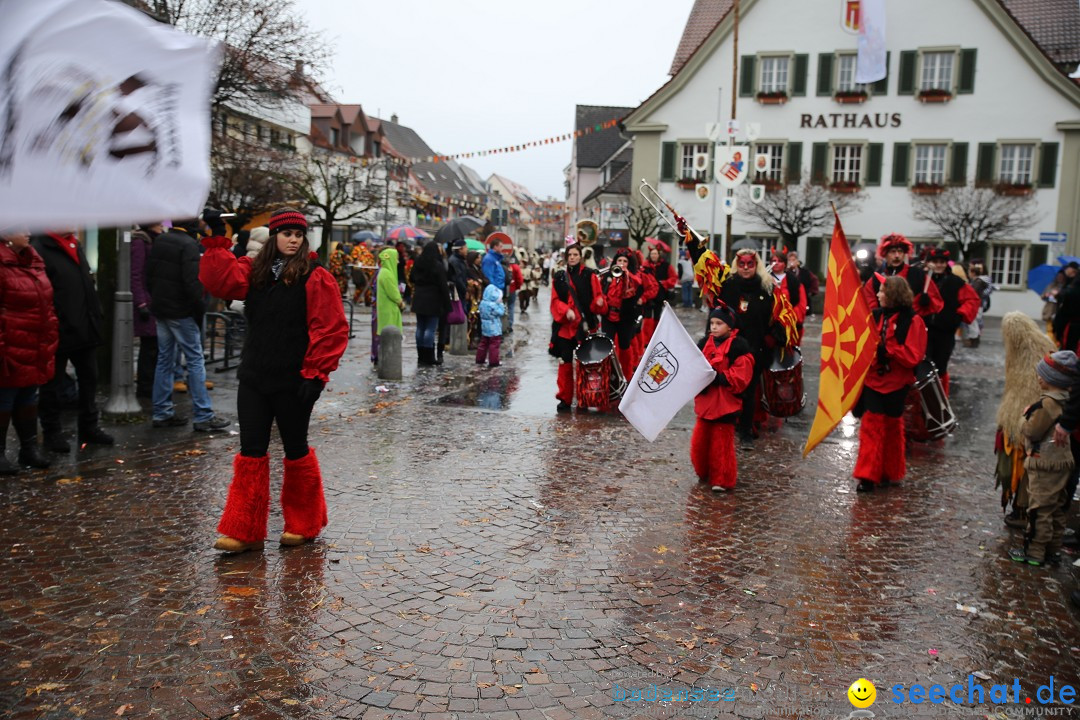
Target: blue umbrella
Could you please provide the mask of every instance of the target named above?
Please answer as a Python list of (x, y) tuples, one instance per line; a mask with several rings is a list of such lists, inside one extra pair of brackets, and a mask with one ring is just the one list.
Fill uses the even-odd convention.
[(369, 230), (363, 230), (353, 234), (351, 238), (353, 242), (360, 242), (364, 241), (369, 242), (380, 240), (380, 236), (376, 233)]
[(1062, 271), (1062, 265), (1043, 264), (1029, 270), (1027, 277), (1027, 288), (1040, 295), (1047, 289), (1054, 280), (1058, 272)]
[(1058, 258), (1058, 262), (1063, 266), (1067, 265), (1072, 262), (1080, 263), (1080, 257), (1063, 255), (1059, 255)]

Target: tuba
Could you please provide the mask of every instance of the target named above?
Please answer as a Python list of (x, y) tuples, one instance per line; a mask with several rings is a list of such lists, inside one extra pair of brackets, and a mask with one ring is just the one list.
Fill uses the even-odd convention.
[(597, 222), (590, 220), (582, 220), (577, 223), (575, 235), (577, 242), (583, 246), (587, 247), (592, 245), (597, 241), (599, 229)]

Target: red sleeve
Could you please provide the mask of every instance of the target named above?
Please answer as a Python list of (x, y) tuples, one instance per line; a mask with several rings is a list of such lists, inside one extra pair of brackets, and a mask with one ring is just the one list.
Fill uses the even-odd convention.
[(925, 274), (928, 281), (924, 287), (925, 294), (929, 296), (930, 300), (929, 305), (923, 305), (921, 301), (921, 297), (923, 293), (916, 293), (914, 299), (914, 307), (918, 315), (924, 317), (938, 313), (944, 308), (944, 302), (937, 285), (930, 278), (930, 274)]
[(519, 266), (515, 264), (511, 266), (512, 274), (512, 282), (511, 291), (515, 292), (521, 288), (523, 284), (523, 277), (522, 272)]
[(251, 259), (246, 257), (237, 259), (230, 250), (230, 242), (224, 237), (205, 238), (202, 243), (206, 250), (200, 260), (199, 281), (211, 296), (225, 300), (243, 300), (248, 292), (251, 267)]
[(737, 395), (746, 390), (752, 379), (754, 363), (754, 357), (752, 353), (747, 353), (738, 357), (728, 368), (723, 374), (727, 378), (731, 392)]
[(607, 301), (604, 295), (598, 275), (595, 273), (591, 273), (591, 283), (593, 300), (591, 304), (590, 311), (598, 314), (603, 313), (607, 306)]
[(612, 278), (607, 291), (606, 300), (611, 311), (617, 313), (621, 307), (624, 284), (630, 273), (624, 273), (623, 277), (619, 278)]
[(566, 316), (566, 312), (573, 309), (572, 299), (565, 303), (560, 300), (557, 294), (553, 291), (551, 294), (550, 307), (550, 311), (553, 319), (559, 324), (563, 324), (574, 321), (567, 320)]
[(804, 323), (807, 311), (808, 300), (807, 291), (805, 285), (800, 284), (800, 293), (799, 302), (793, 307), (799, 323)]
[(643, 287), (642, 302), (648, 302), (655, 298), (659, 293), (660, 286), (655, 277), (649, 272), (644, 272), (639, 275)]
[(669, 263), (668, 268), (668, 274), (666, 279), (662, 282), (662, 286), (667, 290), (672, 290), (678, 283), (678, 277), (674, 268)]
[(863, 296), (866, 300), (869, 306), (871, 312), (879, 306), (876, 292), (873, 286), (874, 278), (870, 277), (863, 286), (862, 291)]
[(894, 331), (895, 325), (890, 329), (886, 344), (886, 351), (893, 361), (904, 368), (914, 368), (926, 355), (927, 333), (925, 324), (920, 316), (916, 315), (912, 318), (905, 342), (901, 344), (896, 340)]
[(307, 317), (309, 342), (300, 375), (306, 379), (317, 379), (327, 383), (330, 373), (336, 369), (348, 343), (349, 327), (346, 319), (338, 285), (332, 275), (322, 267), (317, 267), (312, 273), (306, 285)]
[(959, 294), (959, 305), (958, 312), (962, 321), (967, 324), (973, 323), (982, 304), (978, 295), (971, 286), (965, 283), (960, 289)]

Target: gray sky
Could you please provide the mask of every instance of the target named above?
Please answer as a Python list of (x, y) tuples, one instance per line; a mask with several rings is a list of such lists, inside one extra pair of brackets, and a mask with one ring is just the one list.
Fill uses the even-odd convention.
[[(334, 66), (326, 79), (327, 88), (343, 103), (359, 103), (370, 115), (398, 113), (400, 123), (414, 128), (436, 152), (451, 154), (515, 145), (573, 131), (575, 104), (636, 106), (666, 82), (668, 69), (694, 0), (545, 0), (539, 3), (516, 0), (383, 0), (376, 2), (337, 0), (294, 0), (313, 28), (323, 31), (335, 49)], [(562, 172), (570, 157), (570, 141), (549, 146), (463, 161), (486, 177), (495, 172), (523, 184), (540, 196), (564, 197)]]

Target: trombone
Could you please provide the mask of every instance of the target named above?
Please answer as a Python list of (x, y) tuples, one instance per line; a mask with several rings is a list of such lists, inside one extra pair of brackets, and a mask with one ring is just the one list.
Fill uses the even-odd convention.
[[(678, 227), (678, 222), (682, 221), (700, 244), (705, 245), (705, 238), (687, 223), (661, 195), (643, 178), (639, 187), (639, 193), (653, 209), (657, 212), (658, 216), (668, 224), (675, 232), (678, 237), (682, 237), (682, 232)], [(667, 209), (675, 219), (675, 222), (669, 219), (662, 209), (657, 205), (657, 201)], [(652, 197), (646, 193), (646, 190), (650, 191)]]
[(621, 266), (620, 266), (613, 263), (597, 271), (597, 276), (602, 276), (609, 273), (613, 279), (619, 279), (625, 272)]

